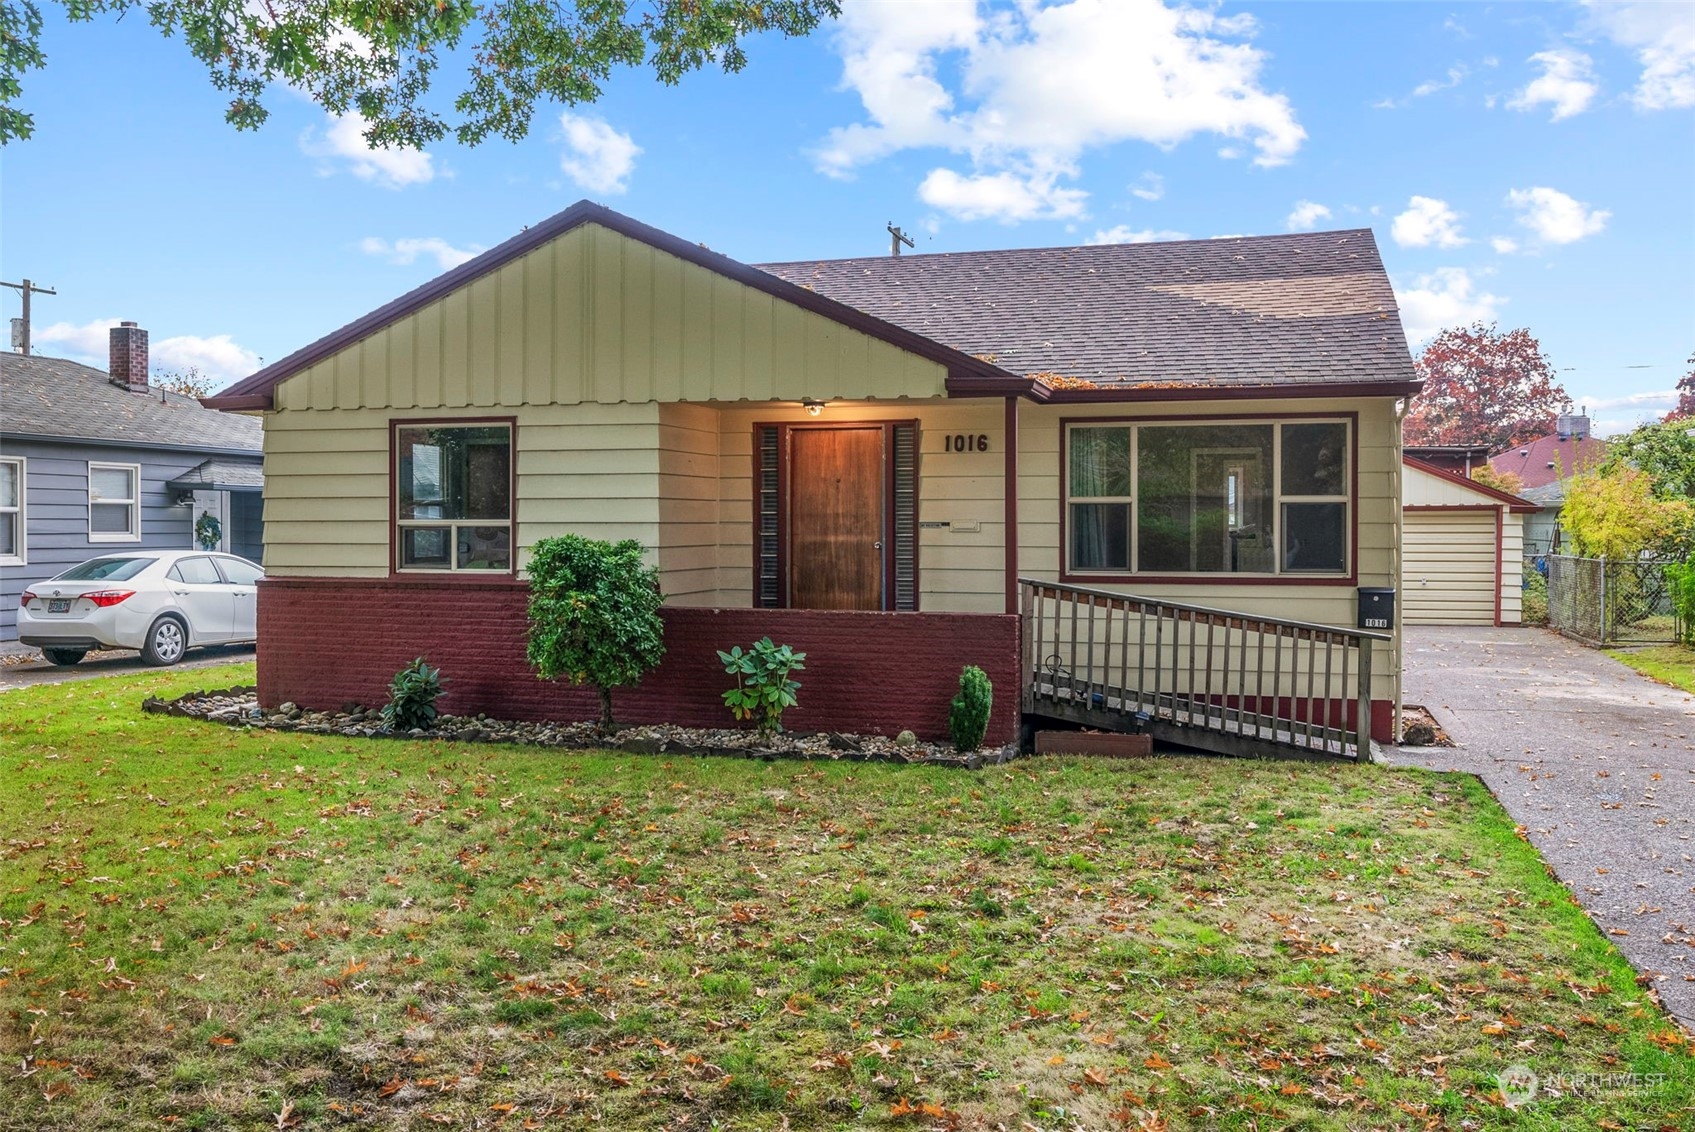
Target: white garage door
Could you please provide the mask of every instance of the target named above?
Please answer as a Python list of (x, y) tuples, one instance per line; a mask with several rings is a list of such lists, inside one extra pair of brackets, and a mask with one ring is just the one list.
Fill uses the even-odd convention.
[(1404, 512), (1402, 603), (1405, 624), (1494, 624), (1496, 602), (1496, 521), (1494, 512), (1447, 511)]

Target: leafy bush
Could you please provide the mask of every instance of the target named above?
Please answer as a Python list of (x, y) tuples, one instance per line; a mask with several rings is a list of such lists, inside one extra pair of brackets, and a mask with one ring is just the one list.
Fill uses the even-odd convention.
[(1549, 608), (1548, 583), (1546, 577), (1539, 571), (1533, 568), (1526, 568), (1523, 581), (1521, 622), (1526, 625), (1544, 625), (1548, 623)]
[(805, 653), (795, 651), (788, 645), (776, 646), (768, 636), (743, 651), (739, 645), (726, 652), (719, 649), (718, 654), (727, 674), (736, 677), (736, 687), (723, 692), (723, 699), (737, 721), (753, 719), (760, 736), (768, 738), (781, 730), (781, 717), (785, 708), (797, 706), (800, 683), (790, 678), (792, 672), (804, 669)]
[(1695, 563), (1674, 563), (1665, 565), (1665, 572), (1673, 608), (1676, 615), (1679, 638), (1684, 645), (1695, 645)]
[(657, 570), (644, 561), (642, 547), (632, 539), (614, 543), (567, 535), (536, 542), (527, 568), (530, 578), (528, 660), (542, 679), (564, 679), (574, 684), (595, 686), (600, 696), (602, 732), (613, 727), (612, 688), (632, 686), (659, 663), (664, 654), (663, 625), (658, 613), (662, 600)]
[(442, 685), (446, 682), (441, 675), (439, 667), (431, 667), (420, 656), (396, 673), (390, 686), (390, 700), (381, 710), (381, 718), (393, 730), (406, 731), (431, 728), (438, 714), (435, 702), (442, 692)]
[(960, 677), (960, 690), (951, 702), (949, 726), (956, 751), (963, 753), (977, 750), (982, 744), (987, 731), (993, 703), (992, 683), (984, 671), (976, 666), (965, 666)]

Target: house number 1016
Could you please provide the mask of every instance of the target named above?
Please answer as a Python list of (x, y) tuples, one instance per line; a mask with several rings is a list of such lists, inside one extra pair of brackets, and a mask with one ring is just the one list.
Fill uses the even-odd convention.
[(985, 452), (989, 450), (989, 441), (986, 434), (969, 435), (965, 434), (950, 434), (945, 437), (945, 452)]

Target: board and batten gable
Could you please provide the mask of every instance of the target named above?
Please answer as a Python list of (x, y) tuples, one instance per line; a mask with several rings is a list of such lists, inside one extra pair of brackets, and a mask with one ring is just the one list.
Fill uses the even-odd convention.
[[(282, 381), (266, 419), (266, 566), (276, 576), (385, 576), (389, 571), (389, 422), (394, 419), (509, 418), (516, 420), (517, 538), (520, 560), (537, 539), (572, 531), (600, 538), (634, 538), (657, 550), (669, 591), (679, 603), (700, 603), (719, 590), (717, 553), (703, 554), (707, 528), (722, 522), (705, 481), (715, 480), (717, 455), (703, 438), (718, 431), (681, 411), (681, 405), (842, 398), (938, 398), (944, 395), (945, 366), (599, 225), (582, 224)], [(661, 511), (684, 526), (677, 546), (660, 543)]]

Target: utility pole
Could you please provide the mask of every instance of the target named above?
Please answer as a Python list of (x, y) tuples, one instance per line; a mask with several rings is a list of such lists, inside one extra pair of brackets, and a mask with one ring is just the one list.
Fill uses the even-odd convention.
[(28, 356), (31, 352), (31, 298), (34, 293), (57, 295), (55, 289), (36, 286), (30, 279), (24, 278), (21, 283), (15, 283), (0, 281), (0, 285), (20, 291), (22, 302), (21, 334), (14, 334), (14, 345), (20, 349), (22, 354)]
[(897, 257), (901, 255), (901, 244), (911, 249), (915, 246), (913, 240), (900, 228), (895, 226), (891, 220), (886, 227), (891, 236), (891, 255)]

